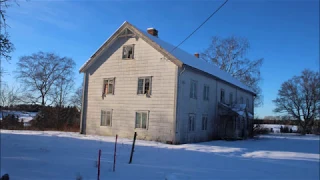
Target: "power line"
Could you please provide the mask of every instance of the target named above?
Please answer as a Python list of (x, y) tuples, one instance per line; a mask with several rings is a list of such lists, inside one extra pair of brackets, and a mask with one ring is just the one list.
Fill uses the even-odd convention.
[(229, 1), (227, 0), (217, 8), (205, 21), (201, 24), (188, 36), (179, 44), (174, 48), (170, 51), (170, 53), (174, 51), (176, 49), (188, 39), (199, 29), (215, 14)]

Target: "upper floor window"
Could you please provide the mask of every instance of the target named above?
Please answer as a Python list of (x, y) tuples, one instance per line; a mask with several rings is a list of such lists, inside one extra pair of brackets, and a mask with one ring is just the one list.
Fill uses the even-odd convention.
[(107, 78), (109, 79), (104, 79), (103, 82), (103, 93), (102, 91), (103, 96), (107, 95), (108, 94), (114, 94), (114, 90), (115, 78)]
[(190, 98), (198, 99), (197, 98), (197, 81), (191, 80), (190, 85)]
[(122, 60), (123, 59), (134, 59), (134, 45), (127, 45), (123, 46)]
[(221, 89), (220, 98), (220, 102), (225, 103), (225, 93), (224, 89)]
[(189, 131), (194, 131), (195, 129), (195, 114), (189, 114), (189, 120), (188, 127)]
[(246, 106), (249, 110), (249, 99), (247, 97), (246, 102)]
[(203, 96), (203, 100), (209, 100), (209, 86), (208, 85), (204, 85)]
[(151, 95), (152, 83), (152, 77), (142, 77), (138, 78), (138, 87), (137, 94), (144, 94)]
[(233, 93), (230, 93), (229, 96), (229, 105), (232, 105), (233, 103)]
[(106, 111), (108, 110), (101, 110), (101, 124), (99, 125), (104, 126), (111, 126), (112, 122), (112, 111), (110, 110)]
[(244, 101), (242, 96), (241, 98), (240, 96), (240, 104), (241, 104), (245, 103), (242, 101)]
[(147, 129), (148, 125), (149, 113), (148, 111), (138, 111), (140, 112), (136, 112), (135, 127), (136, 128)]

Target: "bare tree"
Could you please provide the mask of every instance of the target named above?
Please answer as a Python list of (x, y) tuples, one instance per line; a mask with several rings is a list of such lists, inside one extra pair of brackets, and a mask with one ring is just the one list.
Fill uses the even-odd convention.
[(81, 109), (82, 105), (82, 95), (83, 87), (82, 85), (78, 87), (75, 92), (71, 98), (71, 103), (76, 106), (77, 106), (78, 109)]
[[(66, 104), (68, 100), (68, 96), (73, 87), (74, 83), (73, 76), (74, 78), (73, 74), (65, 74), (64, 76), (56, 80), (55, 87), (53, 91), (53, 103), (58, 106), (61, 107)], [(74, 73), (70, 71), (69, 73)]]
[(0, 0), (0, 57), (9, 60), (11, 59), (10, 53), (14, 50), (14, 46), (10, 40), (9, 38), (9, 34), (7, 33), (6, 29), (8, 25), (6, 22), (6, 10), (13, 2), (17, 2), (14, 0)]
[(14, 86), (10, 87), (6, 84), (5, 84), (1, 90), (1, 96), (0, 98), (1, 102), (1, 106), (3, 107), (7, 106), (8, 107), (17, 104), (20, 100), (20, 88)]
[(313, 125), (314, 121), (319, 114), (318, 110), (320, 107), (320, 80), (318, 72), (314, 72), (310, 70), (304, 70), (300, 76), (295, 76), (282, 84), (277, 97), (273, 102), (275, 103), (276, 107), (273, 112), (281, 113), (285, 113), (291, 116), (299, 121), (299, 124), (302, 129), (302, 134), (307, 133)]
[(40, 101), (41, 105), (45, 105), (49, 101), (53, 102), (54, 98), (53, 96), (54, 92), (54, 89), (58, 83), (58, 82), (65, 78), (69, 80), (68, 76), (72, 76), (72, 72), (75, 65), (74, 61), (70, 58), (66, 57), (60, 57), (53, 53), (46, 53), (41, 51), (28, 56), (22, 56), (19, 60), (17, 64), (17, 78), (19, 78), (24, 86), (26, 91), (26, 97), (29, 102), (37, 103)]
[(216, 65), (221, 69), (227, 72), (245, 84), (253, 90), (257, 95), (255, 99), (255, 106), (260, 106), (262, 103), (262, 96), (261, 89), (259, 85), (260, 81), (261, 81), (260, 68), (263, 62), (263, 58), (256, 60), (251, 60), (245, 57), (250, 47), (249, 43), (247, 39), (233, 36), (225, 38), (221, 38), (217, 36), (212, 37), (210, 46), (201, 54), (201, 58), (208, 62), (210, 62)]

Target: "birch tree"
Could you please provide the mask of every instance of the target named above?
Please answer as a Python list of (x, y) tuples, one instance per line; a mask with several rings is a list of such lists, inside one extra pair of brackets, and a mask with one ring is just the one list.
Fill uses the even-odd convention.
[(262, 94), (261, 89), (259, 84), (261, 80), (260, 67), (262, 66), (263, 60), (262, 58), (254, 60), (250, 60), (250, 59), (246, 57), (248, 51), (250, 47), (250, 45), (247, 39), (233, 36), (225, 38), (217, 37), (219, 36), (213, 36), (211, 42), (208, 48), (201, 53), (200, 57), (206, 61), (214, 64), (222, 70), (227, 72), (242, 82), (252, 89), (257, 95), (255, 98), (255, 106), (260, 106), (262, 103)]

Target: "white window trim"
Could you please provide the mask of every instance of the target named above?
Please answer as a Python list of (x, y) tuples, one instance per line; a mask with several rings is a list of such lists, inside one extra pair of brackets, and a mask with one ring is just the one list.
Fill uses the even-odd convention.
[[(208, 129), (208, 114), (202, 114), (201, 124), (202, 122), (201, 130), (203, 131), (207, 131)], [(204, 126), (203, 121), (204, 119), (202, 118), (206, 117), (206, 118), (205, 122), (206, 121), (205, 125), (205, 129), (203, 128)]]
[[(229, 94), (229, 105), (232, 105), (233, 103), (233, 93), (231, 91)], [(231, 98), (230, 99), (230, 97), (231, 97)]]
[[(124, 45), (122, 49), (122, 53), (121, 56), (122, 60), (134, 60), (135, 58), (135, 49), (134, 51), (135, 47), (135, 44), (131, 44), (127, 45)], [(124, 52), (124, 48), (129, 47), (131, 46), (132, 48), (133, 54), (132, 52), (133, 56), (132, 58), (125, 58), (123, 57), (124, 53), (123, 50)]]
[(209, 101), (210, 87), (210, 86), (206, 84), (204, 85), (204, 89), (203, 94), (204, 92), (203, 99), (205, 101)]
[(197, 90), (198, 82), (195, 80), (191, 80), (190, 83), (190, 96), (189, 94), (190, 98), (195, 99), (197, 99)]
[[(100, 127), (112, 127), (112, 123), (113, 113), (113, 109), (101, 109), (100, 114)], [(107, 112), (110, 112), (110, 125), (102, 125), (102, 111), (105, 111), (106, 113), (106, 118), (107, 118)], [(106, 119), (106, 123), (107, 123), (107, 119)]]
[[(135, 111), (134, 125), (134, 129), (144, 130), (148, 130), (149, 128), (149, 121), (150, 111), (148, 110), (139, 110)], [(142, 128), (136, 127), (136, 119), (137, 113), (145, 113), (147, 114), (146, 127), (147, 128)], [(140, 125), (142, 126), (142, 118), (140, 122), (141, 123)]]
[[(106, 97), (108, 95), (114, 95), (115, 89), (115, 79), (117, 78), (113, 77), (111, 78), (105, 78), (103, 79), (102, 88), (102, 97)], [(105, 92), (105, 81), (108, 80), (108, 82), (107, 87), (109, 84), (109, 80), (113, 80), (113, 86), (112, 93)]]
[[(189, 113), (188, 118), (188, 132), (195, 132), (196, 130), (196, 114), (192, 113)], [(190, 121), (190, 117), (194, 117), (193, 118), (192, 126), (189, 125), (191, 125)]]
[[(147, 95), (151, 96), (152, 94), (152, 81), (153, 77), (151, 76), (146, 76), (142, 77), (138, 77), (137, 86), (137, 95)], [(149, 79), (150, 83), (149, 88), (149, 93), (145, 92), (145, 80), (148, 79)], [(143, 79), (143, 93), (139, 93), (139, 80), (142, 79)]]
[[(225, 90), (221, 88), (220, 91), (220, 101), (221, 103), (225, 103), (225, 99), (226, 93), (225, 95)], [(224, 95), (222, 99), (222, 93), (223, 91), (223, 95)]]

